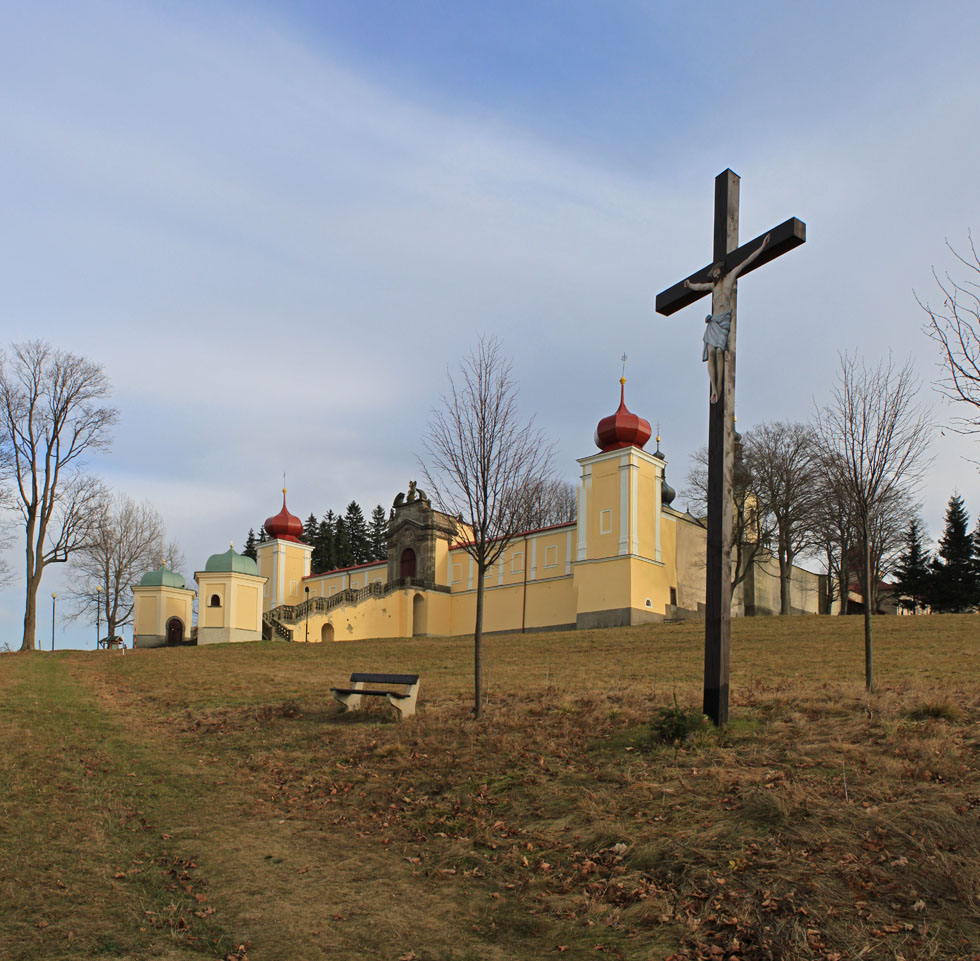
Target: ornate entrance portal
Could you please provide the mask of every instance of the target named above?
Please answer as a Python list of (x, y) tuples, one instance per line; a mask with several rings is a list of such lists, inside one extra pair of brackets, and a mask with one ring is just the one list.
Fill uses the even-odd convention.
[(414, 550), (410, 547), (404, 549), (401, 555), (400, 564), (400, 578), (414, 578), (416, 575), (416, 555)]

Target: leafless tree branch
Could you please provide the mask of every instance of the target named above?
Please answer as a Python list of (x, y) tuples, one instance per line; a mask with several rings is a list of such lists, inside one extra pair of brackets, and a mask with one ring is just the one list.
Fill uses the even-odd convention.
[(527, 529), (541, 489), (552, 482), (552, 449), (531, 419), (522, 420), (517, 407), (517, 387), (513, 379), (511, 363), (503, 356), (498, 339), (481, 337), (473, 350), (459, 364), (455, 372), (447, 372), (449, 384), (440, 408), (433, 411), (423, 439), (425, 457), (420, 462), (428, 486), (440, 506), (452, 516), (462, 518), (464, 528), (460, 533), (463, 546), (477, 567), (477, 596), (474, 641), (474, 715), (481, 714), (482, 671), (481, 666), (485, 575), (518, 533)]
[(14, 501), (25, 526), (26, 596), (22, 651), (35, 649), (36, 600), (43, 573), (48, 564), (65, 562), (70, 554), (87, 540), (100, 485), (81, 470), (86, 453), (107, 448), (118, 412), (102, 403), (110, 391), (102, 367), (84, 358), (53, 348), (40, 340), (12, 345), (9, 355), (0, 357), (0, 446), (14, 482)]

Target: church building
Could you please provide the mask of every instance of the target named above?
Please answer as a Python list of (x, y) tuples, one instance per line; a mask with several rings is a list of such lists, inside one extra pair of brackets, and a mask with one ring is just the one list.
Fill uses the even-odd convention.
[[(578, 517), (574, 522), (523, 532), (512, 540), (485, 577), (485, 632), (585, 629), (642, 624), (704, 613), (706, 529), (699, 519), (671, 507), (675, 494), (665, 478), (666, 460), (658, 445), (653, 454), (644, 449), (652, 434), (649, 422), (628, 410), (623, 379), (619, 409), (599, 421), (595, 434), (596, 452), (579, 459)], [(315, 643), (378, 637), (465, 635), (475, 629), (476, 565), (463, 546), (468, 532), (458, 520), (438, 510), (413, 483), (394, 500), (389, 522), (388, 555), (384, 560), (324, 573), (311, 572), (312, 547), (301, 542), (302, 523), (286, 506), (264, 523), (270, 539), (257, 545), (257, 562), (230, 551), (212, 556), (196, 578), (200, 591), (197, 643), (268, 639)], [(178, 629), (159, 620), (187, 591), (179, 574), (149, 572), (136, 590), (135, 646), (174, 644)], [(733, 595), (733, 615), (779, 612), (779, 568), (769, 555), (753, 567)], [(794, 567), (792, 586), (793, 612), (820, 613), (825, 602), (825, 577)]]

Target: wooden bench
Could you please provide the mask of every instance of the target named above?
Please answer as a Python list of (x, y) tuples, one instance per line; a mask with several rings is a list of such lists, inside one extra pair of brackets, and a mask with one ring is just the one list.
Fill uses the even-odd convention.
[[(343, 704), (348, 711), (358, 710), (361, 705), (361, 698), (367, 696), (384, 696), (399, 713), (400, 718), (414, 716), (419, 687), (419, 675), (360, 673), (352, 673), (350, 677), (351, 688), (330, 688), (334, 699)], [(376, 687), (374, 685), (394, 685), (408, 688), (404, 693)]]

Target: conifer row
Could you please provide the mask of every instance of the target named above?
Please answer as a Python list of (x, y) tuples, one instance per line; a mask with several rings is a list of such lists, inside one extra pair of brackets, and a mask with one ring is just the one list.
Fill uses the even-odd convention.
[[(366, 520), (362, 509), (356, 501), (352, 500), (342, 515), (329, 510), (319, 520), (312, 512), (305, 522), (301, 540), (314, 548), (311, 560), (311, 571), (315, 574), (384, 559), (387, 555), (388, 522), (386, 511), (378, 504), (371, 513), (370, 521)], [(256, 559), (257, 545), (269, 539), (263, 524), (257, 536), (254, 529), (250, 529), (245, 544), (243, 555)]]
[(913, 518), (905, 535), (905, 548), (896, 568), (897, 587), (902, 608), (909, 611), (930, 610), (936, 613), (961, 613), (973, 611), (980, 607), (980, 517), (973, 533), (969, 533), (969, 518), (962, 498), (954, 493), (948, 502), (943, 535), (940, 540), (934, 556), (923, 546), (923, 535), (918, 521)]

